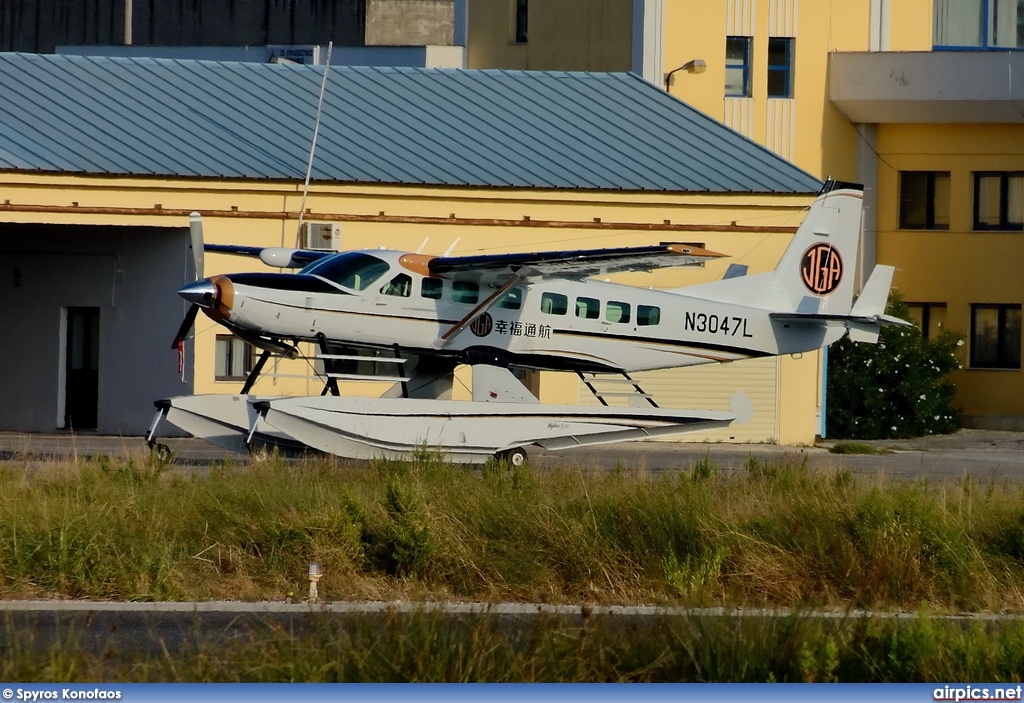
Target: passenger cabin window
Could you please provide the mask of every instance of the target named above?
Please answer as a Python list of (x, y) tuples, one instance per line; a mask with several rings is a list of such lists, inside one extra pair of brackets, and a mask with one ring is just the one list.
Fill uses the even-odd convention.
[(640, 326), (651, 326), (660, 324), (660, 308), (655, 306), (639, 305), (637, 315), (637, 324)]
[(554, 293), (543, 293), (541, 299), (541, 311), (546, 314), (563, 315), (567, 314), (568, 304), (568, 299), (565, 295)]
[(412, 282), (411, 276), (403, 273), (397, 275), (389, 282), (381, 288), (381, 292), (385, 295), (401, 297), (407, 297), (411, 296)]
[(613, 323), (626, 323), (630, 322), (630, 318), (631, 308), (630, 304), (623, 302), (609, 301), (606, 306), (606, 321)]
[(580, 318), (589, 319), (599, 319), (600, 304), (598, 300), (587, 297), (577, 297), (576, 302), (576, 316)]
[(301, 270), (301, 274), (311, 274), (326, 279), (346, 288), (362, 291), (386, 274), (390, 267), (386, 262), (378, 258), (367, 254), (356, 252), (349, 252), (342, 254), (328, 256), (310, 264)]
[(519, 288), (511, 288), (495, 305), (495, 307), (500, 308), (514, 310), (522, 309), (523, 290)]
[(478, 302), (479, 296), (479, 286), (476, 282), (457, 281), (452, 282), (452, 298), (453, 302), (467, 304), (474, 304)]
[(442, 279), (434, 278), (423, 278), (421, 284), (421, 297), (429, 299), (437, 300), (441, 299), (443, 290), (443, 283)]

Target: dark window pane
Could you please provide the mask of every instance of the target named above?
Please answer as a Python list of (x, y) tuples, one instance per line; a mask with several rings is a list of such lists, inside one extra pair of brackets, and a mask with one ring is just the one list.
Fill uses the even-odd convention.
[(749, 44), (749, 37), (727, 37), (726, 56), (726, 60), (728, 64), (747, 64), (747, 52)]
[(641, 326), (651, 326), (660, 324), (660, 308), (655, 306), (638, 305), (637, 324)]
[(494, 305), (498, 308), (516, 310), (520, 309), (522, 305), (523, 295), (522, 289), (518, 288), (512, 288)]
[(927, 225), (927, 213), (928, 181), (926, 172), (901, 172), (900, 177), (900, 227), (906, 229), (924, 229)]
[(421, 285), (421, 296), (424, 298), (436, 300), (442, 298), (443, 283), (442, 279), (432, 278), (423, 278)]
[(987, 304), (972, 304), (970, 361), (973, 368), (996, 368), (1019, 369), (1021, 365), (1021, 305), (1017, 304), (995, 305)]
[(541, 311), (544, 313), (558, 315), (566, 315), (568, 308), (568, 299), (565, 295), (554, 293), (543, 293), (541, 300)]
[(454, 281), (452, 284), (452, 300), (457, 303), (472, 304), (478, 302), (479, 296), (479, 285), (474, 282)]
[(914, 171), (900, 172), (900, 201), (899, 226), (903, 229), (938, 229), (945, 230), (949, 228), (950, 189), (950, 172)]
[(950, 223), (950, 174), (946, 172), (935, 172), (933, 176), (933, 188), (931, 212), (932, 214), (930, 228), (948, 230)]
[(576, 316), (581, 318), (590, 319), (597, 319), (599, 316), (599, 301), (595, 299), (587, 297), (578, 297), (576, 300)]
[(792, 38), (770, 38), (768, 49), (768, 97), (787, 98), (792, 97), (792, 78), (793, 58), (792, 54), (793, 42)]

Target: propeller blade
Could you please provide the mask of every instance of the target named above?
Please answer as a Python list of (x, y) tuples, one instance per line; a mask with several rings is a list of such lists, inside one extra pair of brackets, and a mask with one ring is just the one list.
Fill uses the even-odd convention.
[(180, 326), (172, 344), (170, 348), (174, 349), (178, 347), (179, 343), (187, 338), (195, 322), (200, 306), (196, 304), (192, 304), (189, 308)]
[(190, 232), (190, 245), (192, 250), (195, 276), (196, 280), (204, 278), (204, 245), (202, 219), (201, 214), (197, 212), (191, 212), (189, 224)]

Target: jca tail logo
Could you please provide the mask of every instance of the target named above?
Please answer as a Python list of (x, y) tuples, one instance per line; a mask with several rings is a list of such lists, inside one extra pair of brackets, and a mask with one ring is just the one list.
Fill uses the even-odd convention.
[(837, 250), (832, 245), (825, 243), (818, 243), (807, 249), (803, 256), (801, 263), (801, 276), (806, 287), (813, 293), (820, 296), (829, 295), (837, 289), (842, 278), (843, 270), (842, 260)]

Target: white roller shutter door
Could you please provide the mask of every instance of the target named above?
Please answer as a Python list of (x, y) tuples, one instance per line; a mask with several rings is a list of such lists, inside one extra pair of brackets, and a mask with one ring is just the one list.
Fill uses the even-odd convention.
[[(667, 439), (673, 441), (715, 442), (777, 442), (779, 435), (778, 408), (779, 360), (776, 356), (722, 364), (710, 364), (685, 368), (636, 373), (630, 375), (661, 407), (679, 409), (716, 410), (730, 411), (730, 400), (738, 391), (746, 394), (754, 410), (750, 422), (743, 424), (733, 423), (729, 428), (678, 435)], [(581, 381), (579, 397), (581, 404), (593, 405), (599, 403)], [(627, 391), (630, 386), (619, 383), (603, 383), (595, 382), (599, 390)], [(622, 396), (606, 397), (609, 405), (622, 406), (629, 405), (629, 398)]]

